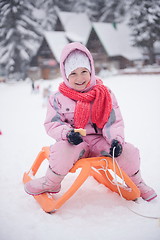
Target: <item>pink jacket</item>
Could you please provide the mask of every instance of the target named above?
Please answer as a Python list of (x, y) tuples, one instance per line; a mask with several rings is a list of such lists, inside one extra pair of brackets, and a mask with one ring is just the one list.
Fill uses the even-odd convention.
[[(68, 131), (74, 128), (74, 113), (76, 102), (73, 100), (65, 96), (58, 91), (50, 96), (48, 106), (47, 113), (44, 125), (46, 130), (47, 134), (53, 138), (57, 141), (66, 140), (66, 135)], [(123, 121), (120, 110), (115, 97), (113, 93), (110, 91), (111, 95), (113, 108), (108, 121), (102, 129), (97, 128), (90, 120), (85, 128), (88, 135), (93, 135), (94, 137), (98, 134), (103, 135), (107, 142), (110, 144), (113, 139), (117, 139), (119, 141), (123, 144), (124, 142), (124, 126)], [(93, 59), (90, 53), (86, 47), (79, 43), (72, 43), (67, 45), (62, 52), (60, 63), (61, 74), (66, 85), (70, 87), (69, 83), (65, 75), (64, 66), (64, 62), (69, 53), (76, 49), (78, 49), (86, 53), (90, 60), (91, 66), (91, 81), (89, 87), (84, 90), (87, 91), (91, 89), (96, 83), (96, 79), (94, 67)]]

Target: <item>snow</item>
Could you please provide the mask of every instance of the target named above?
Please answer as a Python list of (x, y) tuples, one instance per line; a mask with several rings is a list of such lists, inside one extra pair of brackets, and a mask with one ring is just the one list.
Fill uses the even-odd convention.
[[(160, 197), (148, 203), (139, 198), (138, 203), (121, 199), (120, 196), (95, 181), (92, 177), (88, 178), (81, 188), (54, 214), (50, 215), (44, 212), (37, 203), (32, 196), (27, 195), (24, 191), (22, 182), (23, 172), (28, 171), (41, 148), (55, 142), (45, 132), (43, 125), (47, 108), (43, 106), (42, 92), (47, 86), (52, 85), (52, 90), (56, 90), (61, 79), (59, 78), (52, 81), (44, 81), (40, 80), (35, 83), (40, 85), (40, 92), (33, 94), (31, 91), (31, 85), (30, 81), (22, 82), (0, 83), (0, 107), (1, 111), (0, 126), (2, 133), (0, 136), (0, 157), (1, 161), (0, 176), (1, 181), (0, 214), (0, 240), (17, 240), (17, 239), (30, 240), (36, 239), (41, 240), (47, 239), (66, 240), (64, 239), (77, 240), (81, 239), (86, 240), (108, 239), (113, 240), (121, 239), (132, 240), (136, 239), (155, 240), (160, 239), (160, 227), (158, 220), (142, 217), (130, 211), (129, 208), (140, 214), (149, 216), (160, 217)], [(160, 196), (160, 176), (159, 172), (160, 166), (159, 138), (160, 134), (160, 110), (159, 106), (160, 100), (160, 75), (148, 75), (117, 76), (108, 76), (104, 81), (104, 84), (111, 88), (117, 97), (124, 118), (125, 124), (126, 141), (131, 142), (140, 149), (141, 157), (141, 168), (143, 177), (147, 183), (153, 187)], [(62, 183), (62, 194), (73, 179), (75, 179), (76, 175), (69, 173)], [(39, 175), (44, 173), (46, 166), (45, 164), (41, 168)]]
[(44, 35), (53, 54), (58, 62), (60, 61), (60, 59), (61, 53), (63, 49), (68, 43), (67, 39), (66, 38), (65, 32), (61, 31), (46, 31), (45, 30)]
[(35, 18), (39, 20), (44, 21), (42, 20), (46, 18), (46, 14), (44, 10), (40, 9), (38, 9), (34, 8), (32, 13)]
[[(87, 15), (88, 14), (82, 13), (69, 12), (65, 12), (61, 11), (63, 12), (58, 12), (58, 15), (67, 34), (71, 39), (71, 40), (78, 41), (79, 41), (80, 38), (82, 42), (85, 45), (88, 39), (92, 26), (90, 21)], [(75, 39), (76, 36), (76, 40)]]
[[(132, 43), (130, 37), (130, 32), (129, 28), (126, 23), (126, 22), (119, 24), (117, 24), (117, 28), (116, 29), (109, 23), (95, 22), (97, 23), (93, 23), (93, 26), (106, 51), (110, 57), (122, 55), (121, 56), (127, 57), (125, 58), (132, 60), (137, 59), (141, 59), (142, 57), (142, 55), (139, 49), (135, 47), (132, 46)], [(118, 42), (117, 40), (118, 38)]]

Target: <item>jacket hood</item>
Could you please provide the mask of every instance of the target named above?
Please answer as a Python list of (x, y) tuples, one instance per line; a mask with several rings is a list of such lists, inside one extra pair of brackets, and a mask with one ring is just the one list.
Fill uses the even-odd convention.
[(89, 90), (95, 85), (96, 85), (96, 78), (95, 73), (94, 62), (91, 54), (87, 48), (85, 46), (78, 42), (73, 42), (75, 43), (70, 43), (66, 45), (62, 51), (61, 57), (60, 60), (60, 68), (61, 74), (63, 78), (64, 82), (65, 83), (67, 87), (71, 88), (71, 87), (65, 73), (64, 63), (67, 57), (71, 52), (75, 50), (79, 50), (85, 53), (88, 57), (90, 61), (91, 69), (91, 78), (89, 86), (84, 89), (83, 92), (87, 92)]

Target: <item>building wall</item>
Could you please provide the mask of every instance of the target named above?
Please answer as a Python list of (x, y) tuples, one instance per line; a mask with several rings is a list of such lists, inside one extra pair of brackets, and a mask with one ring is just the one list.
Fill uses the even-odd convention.
[(87, 43), (86, 46), (88, 48), (92, 55), (94, 60), (95, 66), (95, 70), (97, 74), (105, 65), (105, 67), (107, 66), (108, 58), (106, 52), (97, 35), (94, 29), (92, 29), (92, 30)]

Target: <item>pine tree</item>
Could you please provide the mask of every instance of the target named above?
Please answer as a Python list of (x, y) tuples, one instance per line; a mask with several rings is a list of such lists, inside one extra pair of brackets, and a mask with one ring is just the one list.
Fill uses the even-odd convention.
[(99, 21), (101, 22), (116, 23), (124, 21), (127, 13), (128, 12), (130, 7), (134, 0), (111, 0), (113, 1), (108, 0), (104, 0), (104, 7), (100, 9), (100, 14)]
[(145, 53), (149, 56), (149, 63), (151, 64), (155, 63), (155, 52), (154, 50), (156, 41), (160, 41), (160, 1), (158, 0), (149, 0), (151, 1), (145, 0), (141, 1), (136, 0), (134, 3), (133, 7), (131, 8), (130, 15), (129, 26), (131, 27), (132, 31), (132, 35), (133, 41), (135, 46), (141, 47)]
[(56, 11), (57, 7), (56, 0), (40, 0), (36, 1), (34, 0), (30, 0), (32, 5), (34, 6), (33, 11), (32, 11), (34, 16), (37, 23), (41, 26), (42, 30), (46, 31), (50, 31), (54, 30), (54, 27), (56, 23), (57, 17)]
[(73, 11), (73, 7), (76, 1), (77, 0), (54, 0), (54, 5), (60, 9), (62, 11), (72, 12)]
[(39, 27), (33, 19), (32, 21), (32, 10), (33, 10), (32, 6), (28, 1), (16, 0), (9, 1), (7, 0), (1, 0), (0, 3), (0, 58), (0, 62), (1, 68), (5, 69), (5, 73), (9, 78), (12, 74), (17, 79), (23, 78), (24, 80), (26, 74), (27, 68), (31, 57), (34, 53), (39, 44), (41, 31)]
[(101, 10), (104, 6), (104, 0), (76, 0), (73, 6), (73, 7), (72, 11), (77, 12), (82, 12), (87, 14), (91, 21), (98, 21), (100, 17), (101, 13)]

